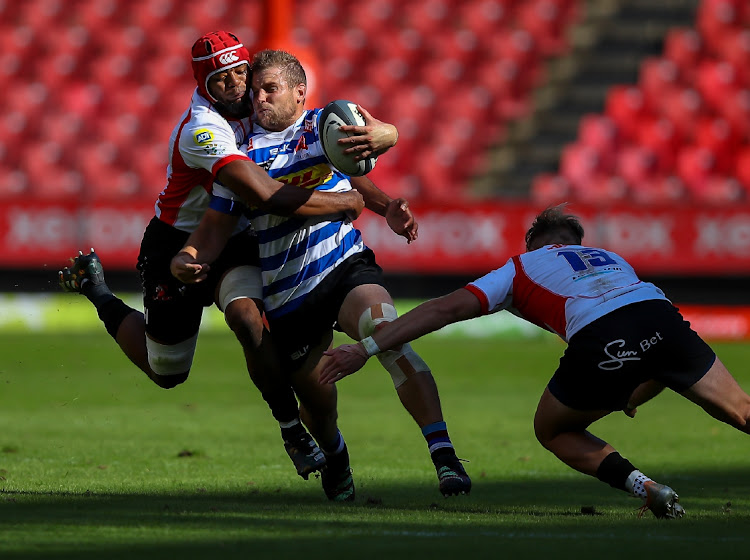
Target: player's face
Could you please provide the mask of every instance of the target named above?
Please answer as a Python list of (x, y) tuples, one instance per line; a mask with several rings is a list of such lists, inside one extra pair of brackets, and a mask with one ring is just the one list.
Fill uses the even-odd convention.
[(272, 67), (254, 72), (252, 77), (253, 107), (258, 124), (268, 131), (280, 131), (292, 125), (302, 113), (304, 107), (303, 103), (304, 97), (304, 85), (300, 84), (291, 88), (282, 74), (280, 67)]
[(217, 100), (215, 104), (220, 112), (234, 118), (243, 118), (250, 115), (250, 102), (248, 90), (248, 77), (249, 69), (247, 63), (242, 65), (219, 72), (210, 77), (208, 83), (208, 91)]

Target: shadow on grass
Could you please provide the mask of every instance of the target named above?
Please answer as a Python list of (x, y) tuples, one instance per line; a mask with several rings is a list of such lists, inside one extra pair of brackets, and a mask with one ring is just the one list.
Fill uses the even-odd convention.
[(1, 558), (121, 558), (262, 557), (286, 558), (309, 554), (310, 548), (325, 550), (324, 558), (352, 557), (409, 558), (427, 553), (492, 557), (491, 550), (501, 542), (504, 551), (520, 554), (531, 545), (535, 554), (550, 554), (562, 559), (578, 550), (610, 558), (632, 557), (632, 535), (635, 530), (642, 541), (689, 558), (705, 554), (715, 558), (720, 550), (750, 544), (750, 469), (675, 472), (669, 482), (681, 492), (688, 516), (677, 522), (658, 521), (649, 514), (641, 520), (636, 517), (639, 502), (588, 477), (506, 482), (476, 478), (472, 495), (443, 499), (433, 485), (403, 485), (363, 480), (354, 503), (338, 504), (327, 502), (320, 491), (249, 488), (246, 492), (112, 493), (37, 492), (21, 490), (0, 490), (0, 525), (5, 535), (15, 535), (27, 544), (0, 540)]

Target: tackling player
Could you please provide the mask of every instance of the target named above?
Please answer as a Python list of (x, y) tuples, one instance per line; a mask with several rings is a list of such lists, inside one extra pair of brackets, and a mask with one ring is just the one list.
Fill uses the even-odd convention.
[(679, 518), (685, 513), (674, 490), (645, 476), (609, 444), (588, 432), (589, 425), (614, 411), (621, 410), (633, 417), (636, 407), (659, 393), (666, 386), (696, 403), (714, 417), (746, 433), (750, 433), (750, 399), (710, 348), (691, 328), (657, 286), (640, 280), (625, 259), (605, 249), (582, 246), (583, 228), (574, 216), (566, 215), (560, 206), (542, 211), (526, 234), (526, 253), (513, 257), (502, 267), (456, 291), (421, 304), (357, 344), (341, 346), (326, 353), (330, 357), (321, 374), (321, 382), (333, 383), (361, 368), (370, 356), (379, 355), (449, 324), (506, 309), (534, 324), (558, 334), (569, 345), (541, 398), (533, 421), (538, 441), (570, 467), (644, 500), (641, 515), (647, 508), (658, 518)]

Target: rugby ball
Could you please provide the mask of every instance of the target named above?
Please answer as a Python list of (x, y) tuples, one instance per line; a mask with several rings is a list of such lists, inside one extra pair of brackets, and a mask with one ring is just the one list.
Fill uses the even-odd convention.
[(354, 154), (345, 154), (344, 150), (350, 147), (350, 145), (341, 145), (336, 141), (351, 135), (338, 129), (343, 125), (365, 126), (365, 120), (358, 110), (355, 103), (345, 100), (336, 100), (327, 104), (320, 113), (318, 126), (321, 144), (326, 157), (333, 167), (348, 176), (363, 176), (373, 170), (378, 157), (372, 157), (358, 161), (354, 160)]

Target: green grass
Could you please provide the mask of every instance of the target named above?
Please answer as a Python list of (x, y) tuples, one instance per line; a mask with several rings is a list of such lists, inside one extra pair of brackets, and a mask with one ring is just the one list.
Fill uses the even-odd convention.
[[(564, 347), (548, 337), (532, 340), (472, 340), (463, 336), (427, 337), (414, 345), (434, 368), (452, 438), (475, 483), (471, 496), (442, 499), (421, 433), (398, 402), (389, 379), (373, 360), (363, 371), (339, 383), (340, 426), (349, 444), (357, 489), (355, 504), (335, 505), (326, 501), (318, 480), (297, 478), (281, 444), (277, 427), (244, 370), (239, 347), (229, 332), (202, 332), (194, 369), (187, 383), (170, 391), (160, 390), (126, 360), (103, 330), (72, 335), (0, 334), (0, 558), (325, 558), (600, 558), (662, 557), (702, 558), (733, 554), (750, 545), (750, 456), (747, 437), (713, 420), (689, 402), (669, 392), (641, 409), (634, 421), (619, 413), (598, 423), (593, 432), (608, 440), (644, 472), (677, 488), (688, 515), (676, 523), (635, 516), (639, 502), (597, 481), (570, 470), (537, 444), (531, 422), (536, 403)], [(716, 344), (717, 351), (745, 388), (750, 387), (750, 347), (739, 344)], [(580, 513), (583, 506), (594, 507), (594, 516)]]

